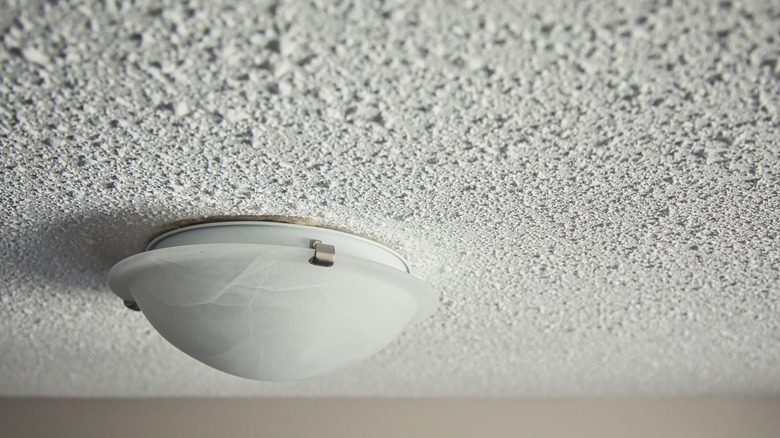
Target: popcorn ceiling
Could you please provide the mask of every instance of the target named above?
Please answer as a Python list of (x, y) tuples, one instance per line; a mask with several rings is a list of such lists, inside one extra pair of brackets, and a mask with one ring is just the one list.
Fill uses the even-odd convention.
[[(0, 272), (0, 396), (252, 396), (485, 397), (780, 394), (780, 112), (780, 5), (771, 1), (671, 2), (532, 1), (526, 2), (154, 2), (3, 1), (0, 23), (0, 152), (3, 179)], [(148, 240), (177, 221), (232, 215), (296, 216), (384, 241), (407, 257), (414, 274), (432, 284), (440, 294), (441, 310), (366, 363), (321, 379), (285, 384), (252, 382), (213, 371), (168, 345), (138, 313), (128, 312), (104, 284), (110, 265), (144, 248)]]

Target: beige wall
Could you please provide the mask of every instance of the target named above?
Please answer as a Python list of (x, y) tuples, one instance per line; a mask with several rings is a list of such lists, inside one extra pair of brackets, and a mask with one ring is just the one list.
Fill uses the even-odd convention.
[(0, 436), (5, 437), (181, 437), (230, 437), (234, 436), (273, 437), (508, 437), (528, 436), (606, 437), (738, 437), (743, 438), (780, 437), (780, 398), (772, 399), (729, 400), (688, 399), (652, 400), (373, 400), (349, 399), (184, 399), (114, 400), (0, 399)]

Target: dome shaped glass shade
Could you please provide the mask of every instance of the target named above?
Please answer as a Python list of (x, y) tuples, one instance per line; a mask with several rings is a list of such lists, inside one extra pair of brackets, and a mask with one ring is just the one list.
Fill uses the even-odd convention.
[[(121, 261), (110, 270), (108, 280), (111, 289), (128, 302), (135, 302), (155, 329), (173, 345), (199, 361), (230, 374), (257, 380), (280, 381), (304, 379), (337, 370), (368, 358), (389, 344), (408, 326), (432, 314), (436, 307), (435, 295), (430, 287), (404, 270), (406, 264), (391, 251), (371, 241), (336, 231), (297, 225), (256, 222), (230, 222), (188, 227), (163, 236), (151, 244), (152, 249)], [(330, 268), (309, 263), (316, 251), (308, 247), (311, 240), (333, 243), (336, 249), (335, 263)], [(360, 258), (361, 249), (366, 250), (368, 258)], [(254, 242), (271, 240), (273, 244)]]

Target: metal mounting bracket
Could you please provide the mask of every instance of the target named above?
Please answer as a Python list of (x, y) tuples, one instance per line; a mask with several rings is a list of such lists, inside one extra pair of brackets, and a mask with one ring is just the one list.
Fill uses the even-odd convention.
[(310, 264), (323, 267), (330, 267), (334, 265), (335, 259), (335, 246), (322, 243), (320, 240), (312, 240), (309, 246), (315, 250), (314, 256), (308, 260)]

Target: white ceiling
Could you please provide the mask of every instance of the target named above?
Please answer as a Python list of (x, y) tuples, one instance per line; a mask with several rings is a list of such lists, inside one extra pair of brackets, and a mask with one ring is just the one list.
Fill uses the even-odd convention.
[[(146, 1), (44, 2), (4, 1), (0, 21), (0, 140), (3, 178), (0, 274), (0, 396), (28, 395), (173, 396), (491, 396), (751, 394), (780, 394), (780, 61), (780, 5), (776, 2), (617, 2), (589, 1), (463, 2), (196, 2), (163, 5)], [(108, 268), (176, 221), (229, 215), (279, 215), (304, 217), (374, 237), (406, 255), (415, 273), (440, 293), (441, 310), (369, 361), (325, 378), (286, 384), (253, 382), (222, 374), (184, 355), (161, 339), (139, 313), (127, 311), (104, 284)]]

